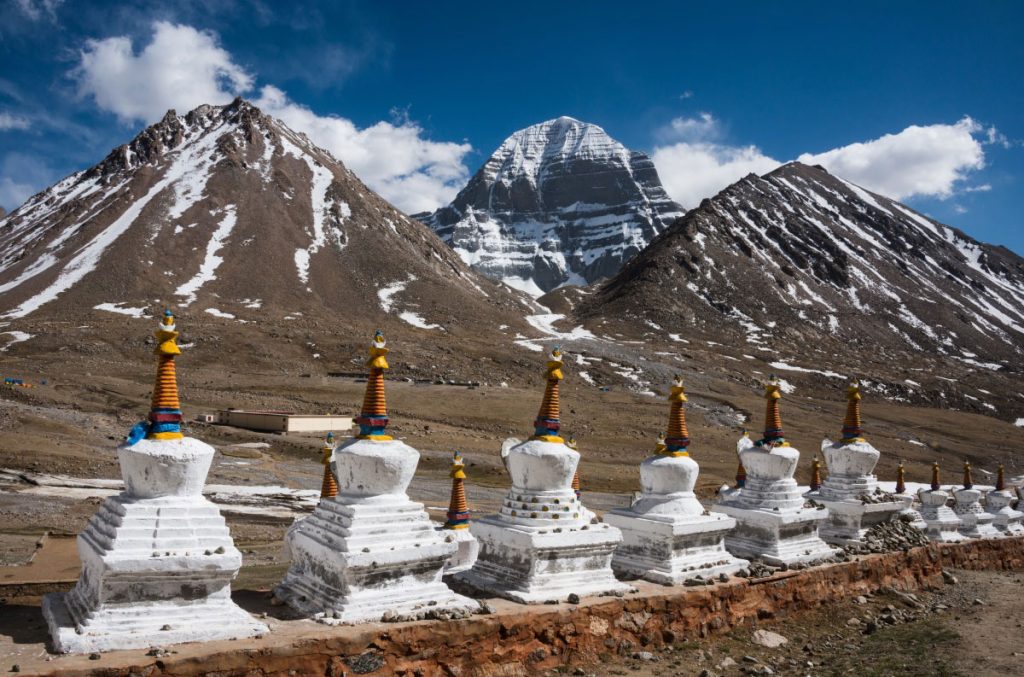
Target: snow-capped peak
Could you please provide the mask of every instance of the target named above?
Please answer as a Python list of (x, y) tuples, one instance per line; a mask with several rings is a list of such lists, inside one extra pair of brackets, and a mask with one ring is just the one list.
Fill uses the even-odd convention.
[(667, 197), (652, 162), (645, 154), (627, 149), (596, 125), (563, 116), (521, 129), (507, 138), (450, 205), (432, 214), (416, 216), (434, 228), (468, 264), (481, 272), (537, 296), (564, 284), (586, 284), (614, 273), (682, 213), (682, 208)]

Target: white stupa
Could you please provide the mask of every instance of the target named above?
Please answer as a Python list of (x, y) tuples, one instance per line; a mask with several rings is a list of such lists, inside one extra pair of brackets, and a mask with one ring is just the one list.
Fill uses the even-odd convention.
[(481, 546), (477, 559), (470, 569), (455, 576), (479, 589), (523, 603), (538, 603), (564, 600), (572, 592), (580, 596), (624, 592), (630, 587), (616, 580), (610, 565), (613, 552), (623, 537), (618, 529), (600, 521), (584, 508), (572, 486), (580, 456), (578, 452), (568, 447), (558, 433), (560, 427), (559, 384), (563, 377), (561, 352), (556, 346), (547, 364), (547, 383), (543, 402), (535, 424), (535, 435), (525, 442), (507, 441), (503, 450), (512, 485), (498, 513), (472, 521), (470, 528)]
[(996, 517), (992, 524), (1007, 536), (1017, 536), (1024, 535), (1024, 526), (1021, 522), (1024, 517), (1024, 512), (1014, 509), (1011, 505), (1018, 499), (1015, 495), (1006, 489), (1004, 468), (1002, 464), (998, 465), (997, 481), (994, 490), (987, 493), (985, 497), (985, 510)]
[(338, 484), (338, 495), (321, 499), (311, 516), (292, 525), (286, 536), (286, 547), (293, 562), (281, 584), (275, 590), (275, 596), (300, 612), (328, 624), (467, 613), (479, 607), (476, 602), (451, 591), (441, 580), (445, 564), (458, 546), (435, 528), (422, 504), (410, 501), (406, 491), (418, 464), (419, 452), (384, 433), (388, 420), (383, 380), (387, 350), (383, 335), (378, 331), (370, 347), (369, 374), (361, 415), (355, 421), (361, 426), (359, 435), (336, 445), (330, 465)]
[(837, 551), (824, 542), (818, 535), (819, 526), (827, 519), (827, 511), (805, 505), (805, 499), (793, 476), (799, 460), (799, 452), (784, 439), (779, 408), (781, 396), (779, 380), (773, 376), (765, 386), (765, 397), (767, 401), (764, 438), (754, 443), (746, 435), (738, 441), (737, 448), (745, 474), (743, 486), (725, 495), (713, 508), (736, 519), (737, 527), (726, 536), (726, 548), (736, 556), (752, 559), (757, 558), (774, 565), (813, 561), (834, 555)]
[(927, 531), (927, 524), (924, 520), (920, 512), (914, 507), (917, 497), (915, 494), (908, 492), (905, 482), (905, 470), (903, 462), (901, 460), (897, 467), (897, 478), (893, 495), (903, 501), (903, 508), (897, 517), (910, 525), (922, 531)]
[(859, 385), (855, 380), (847, 389), (847, 410), (842, 429), (842, 437), (837, 443), (825, 438), (821, 447), (829, 470), (828, 478), (806, 497), (827, 506), (828, 518), (820, 527), (819, 532), (823, 540), (836, 545), (864, 544), (866, 531), (879, 523), (891, 521), (908, 506), (904, 499), (878, 491), (878, 483), (873, 471), (880, 457), (880, 452), (864, 439), (860, 411), (861, 396)]
[(949, 493), (941, 489), (939, 463), (933, 462), (931, 488), (919, 490), (918, 497), (921, 504), (919, 511), (927, 526), (925, 532), (929, 539), (936, 542), (957, 542), (967, 539), (960, 532), (961, 520), (953, 510), (947, 504), (950, 498)]
[(76, 541), (83, 571), (71, 592), (48, 594), (43, 601), (43, 609), (55, 650), (65, 654), (141, 648), (195, 641), (208, 641), (252, 637), (268, 630), (232, 601), (230, 586), (243, 561), (217, 508), (201, 494), (215, 451), (204, 442), (183, 436), (174, 360), (179, 353), (173, 315), (168, 310), (156, 335), (159, 362), (149, 421), (137, 425), (117, 453), (126, 491), (105, 501)]
[(689, 440), (683, 405), (686, 398), (681, 380), (677, 377), (670, 393), (671, 410), (668, 429), (653, 455), (642, 462), (640, 467), (642, 494), (629, 509), (616, 509), (606, 514), (605, 521), (621, 530), (624, 540), (614, 553), (612, 565), (616, 572), (665, 584), (677, 584), (699, 575), (705, 578), (722, 574), (732, 574), (750, 563), (735, 557), (724, 548), (724, 536), (737, 524), (733, 518), (706, 510), (693, 493), (700, 467), (688, 454)]
[(955, 501), (955, 512), (960, 520), (960, 533), (969, 538), (1002, 538), (1005, 534), (994, 526), (995, 516), (985, 510), (980, 501), (982, 494), (980, 490), (974, 488), (970, 463), (965, 461), (964, 470), (963, 488), (954, 491)]

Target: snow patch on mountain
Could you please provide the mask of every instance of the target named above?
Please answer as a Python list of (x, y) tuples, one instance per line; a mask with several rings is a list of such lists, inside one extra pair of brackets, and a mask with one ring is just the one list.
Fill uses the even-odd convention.
[(223, 261), (223, 257), (217, 255), (230, 235), (237, 221), (236, 208), (233, 204), (225, 208), (225, 213), (207, 246), (205, 258), (196, 275), (177, 289), (175, 295), (185, 297), (181, 304), (186, 307), (196, 300), (196, 294), (203, 285), (216, 279), (215, 272)]
[(102, 303), (94, 306), (94, 309), (117, 314), (126, 315), (138, 319), (150, 318), (146, 313), (146, 308), (129, 307), (125, 307), (123, 302), (117, 303)]

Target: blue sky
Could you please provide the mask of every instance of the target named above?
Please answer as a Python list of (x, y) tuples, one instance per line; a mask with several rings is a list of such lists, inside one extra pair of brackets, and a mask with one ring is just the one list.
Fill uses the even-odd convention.
[(7, 0), (0, 12), (0, 204), (11, 210), (21, 200), (72, 171), (90, 166), (172, 106), (182, 112), (201, 102), (223, 103), (240, 93), (331, 150), (384, 196), (410, 212), (448, 201), (500, 142), (516, 129), (564, 114), (598, 124), (625, 145), (651, 153), (670, 193), (689, 207), (749, 171), (764, 173), (780, 162), (802, 157), (988, 241), (1024, 252), (1019, 200), (1024, 173), (1024, 42), (1024, 2), (882, 2), (564, 3), (518, 2), (499, 8), (477, 3), (345, 2), (317, 4), (257, 2), (119, 3)]

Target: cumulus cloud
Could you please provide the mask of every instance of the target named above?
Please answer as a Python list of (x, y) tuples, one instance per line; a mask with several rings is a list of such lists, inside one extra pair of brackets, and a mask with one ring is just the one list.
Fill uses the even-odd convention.
[[(912, 125), (897, 133), (832, 149), (821, 153), (803, 153), (796, 159), (802, 163), (822, 165), (830, 172), (880, 194), (899, 200), (915, 196), (935, 197), (945, 199), (959, 192), (983, 192), (991, 190), (991, 185), (964, 186), (964, 181), (975, 171), (985, 167), (985, 145), (1004, 145), (1010, 142), (995, 127), (985, 126), (966, 116), (954, 124)], [(708, 112), (694, 117), (679, 117), (656, 133), (661, 145), (655, 147), (652, 157), (669, 195), (685, 206), (692, 207), (749, 173), (765, 174), (781, 164), (754, 146), (735, 146), (717, 142), (724, 136), (721, 123)]]
[(28, 119), (5, 112), (0, 112), (0, 131), (15, 130), (24, 130), (30, 128), (30, 123)]
[(694, 208), (703, 199), (714, 195), (727, 186), (750, 173), (763, 174), (779, 166), (780, 162), (766, 155), (755, 146), (736, 147), (708, 142), (681, 142), (656, 148), (652, 158), (668, 194), (686, 208)]
[(330, 151), (372, 188), (393, 204), (409, 213), (432, 210), (449, 202), (468, 179), (469, 171), (464, 161), (465, 157), (472, 149), (468, 143), (440, 142), (425, 139), (423, 130), (417, 123), (401, 115), (395, 122), (382, 121), (361, 130), (350, 120), (337, 116), (322, 116), (293, 101), (280, 89), (269, 85), (263, 87), (254, 103), (265, 112), (284, 121), (292, 129), (305, 133), (318, 145)]
[[(220, 47), (215, 34), (184, 25), (160, 22), (154, 23), (152, 40), (136, 54), (130, 37), (120, 36), (88, 42), (73, 73), (82, 94), (93, 98), (98, 106), (125, 121), (155, 122), (171, 107), (183, 112), (202, 104), (224, 104), (236, 96), (254, 92), (254, 76), (234, 61), (230, 53)], [(469, 171), (463, 159), (473, 149), (466, 143), (430, 141), (420, 125), (403, 115), (361, 129), (350, 120), (336, 115), (318, 115), (307, 107), (290, 99), (284, 91), (272, 85), (263, 85), (253, 102), (267, 113), (284, 121), (289, 127), (307, 134), (313, 142), (333, 153), (374, 190), (408, 213), (431, 210), (449, 202), (468, 179)]]
[(722, 133), (721, 124), (711, 113), (701, 112), (695, 117), (676, 117), (665, 127), (658, 131), (658, 137), (664, 141), (686, 142), (699, 141), (706, 141), (720, 137)]
[(986, 128), (967, 116), (953, 124), (913, 125), (895, 134), (888, 134), (870, 141), (851, 144), (816, 154), (803, 153), (797, 160), (809, 164), (820, 164), (833, 173), (868, 189), (898, 200), (913, 196), (930, 196), (945, 199), (954, 194), (958, 182), (962, 181), (973, 171), (985, 166), (984, 142), (998, 143), (1001, 135), (993, 128)]
[(72, 73), (81, 95), (92, 97), (100, 108), (113, 113), (126, 122), (151, 122), (161, 117), (170, 107), (186, 111), (202, 104), (224, 104), (253, 87), (253, 77), (234, 61), (229, 53), (219, 46), (216, 35), (187, 26), (160, 21), (153, 24), (152, 40), (139, 53), (135, 52), (131, 37), (120, 36), (88, 41), (81, 52), (79, 65)]

